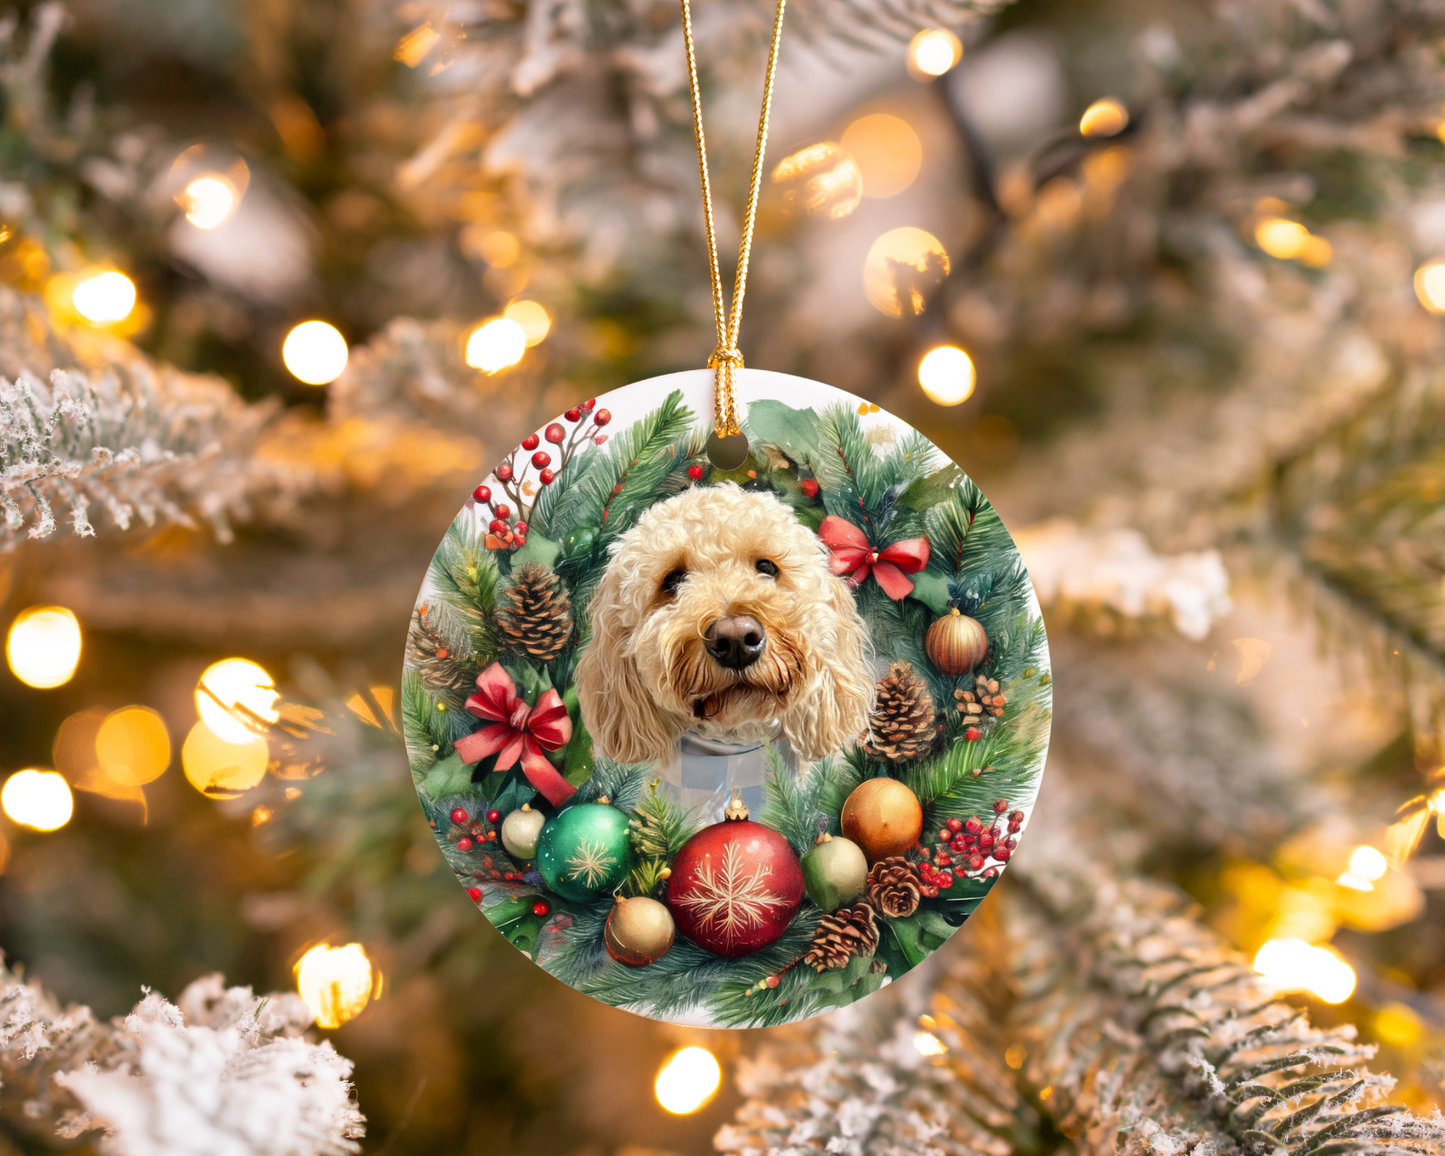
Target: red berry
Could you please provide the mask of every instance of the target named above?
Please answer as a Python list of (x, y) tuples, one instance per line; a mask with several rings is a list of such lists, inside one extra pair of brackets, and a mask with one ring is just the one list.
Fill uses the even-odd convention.
[(952, 886), (954, 879), (952, 872), (948, 871), (944, 871), (937, 876), (937, 884), (940, 889), (948, 889)]
[(489, 503), (491, 499), (491, 490), (485, 485), (478, 485), (473, 492), (473, 497), (476, 502), (481, 503)]
[(1010, 812), (1009, 819), (1011, 823), (1016, 822), (1021, 823), (1025, 817), (1024, 813), (1020, 809)]
[(533, 914), (539, 917), (546, 917), (550, 912), (550, 905), (544, 900), (538, 900), (531, 908)]
[(539, 480), (542, 485), (550, 485), (554, 480), (556, 476), (555, 472), (549, 468), (543, 468), (539, 474)]
[(1012, 852), (1008, 847), (1004, 846), (995, 849), (992, 856), (999, 861), (1007, 861), (1010, 857)]
[(459, 851), (463, 852), (467, 852), (471, 850), (473, 846), (473, 842), (471, 838), (466, 835), (458, 839), (456, 846)]
[(956, 832), (963, 830), (963, 822), (956, 818), (952, 818), (947, 821), (947, 826), (951, 831)]
[(459, 807), (451, 811), (450, 816), (452, 822), (459, 824), (465, 823), (469, 818), (469, 813), (463, 808)]
[(550, 465), (551, 457), (547, 452), (538, 450), (532, 457), (532, 464), (539, 469)]
[(529, 435), (522, 441), (521, 446), (523, 450), (530, 451), (535, 450), (539, 444), (539, 437), (534, 433)]
[(501, 818), (501, 814), (499, 810), (495, 809), (491, 809), (486, 814), (487, 821), (494, 824), (498, 822)]
[(1017, 821), (1010, 821), (1008, 828), (1011, 833), (1016, 833), (1020, 831), (1022, 824)]
[(504, 462), (496, 467), (494, 472), (496, 477), (503, 482), (510, 481), (513, 475), (513, 470), (510, 464)]
[(930, 898), (937, 897), (939, 890), (939, 888), (935, 886), (925, 886), (920, 889), (922, 894)]
[(972, 870), (978, 870), (983, 868), (985, 860), (983, 856), (977, 854), (970, 857), (968, 861), (968, 867)]
[(581, 411), (579, 407), (567, 410), (564, 416), (567, 421), (575, 423), (579, 421), (581, 416)]
[(488, 831), (486, 837), (488, 841), (496, 841), (497, 837), (497, 833), (494, 829), (493, 831)]
[(938, 831), (938, 842), (946, 842), (952, 838), (952, 832), (946, 827)]
[(595, 424), (599, 427), (607, 425), (611, 419), (610, 411), (604, 408), (597, 411), (593, 419)]
[(596, 398), (587, 400), (582, 404), (581, 409), (585, 412), (591, 412), (596, 404)]
[(965, 732), (965, 739), (970, 742), (977, 741), (981, 738), (981, 732), (978, 728), (970, 727)]
[(952, 860), (948, 855), (940, 854), (935, 861), (937, 867), (941, 868), (952, 866)]
[(505, 520), (509, 518), (511, 513), (510, 507), (505, 504), (499, 504), (495, 506), (495, 511), (499, 519)]
[(978, 846), (982, 849), (986, 851), (993, 847), (995, 843), (995, 837), (986, 832), (978, 836)]
[(519, 549), (526, 544), (526, 535), (522, 534), (519, 534), (515, 536), (513, 543)]
[(544, 433), (546, 440), (552, 443), (559, 443), (563, 441), (565, 437), (565, 432), (564, 427), (559, 424), (554, 422), (547, 426)]
[(1002, 814), (1009, 809), (1009, 803), (1005, 800), (1001, 799), (994, 802), (993, 809), (996, 814)]
[(967, 853), (968, 849), (967, 843), (963, 837), (955, 840), (949, 845), (949, 849), (956, 855), (963, 855)]
[(522, 521), (518, 521), (515, 525), (514, 529), (519, 534), (523, 534), (527, 533), (528, 527), (526, 522)]
[(605, 443), (608, 439), (608, 435), (602, 434), (593, 438), (594, 444), (599, 446)]
[(507, 529), (507, 525), (499, 519), (493, 519), (489, 525), (489, 529), (491, 533), (498, 535), (506, 533)]
[(977, 816), (971, 816), (963, 825), (966, 830), (972, 834), (977, 834), (984, 828), (981, 819)]
[(775, 989), (779, 986), (780, 978), (778, 975), (771, 975), (767, 977), (765, 982), (770, 989)]
[(1016, 848), (1018, 844), (1018, 839), (1011, 837), (1004, 841), (1003, 845), (1011, 850)]
[(475, 903), (479, 903), (482, 897), (482, 892), (480, 888), (473, 887), (466, 890), (467, 896)]
[(696, 481), (701, 480), (704, 475), (704, 469), (700, 464), (695, 464), (688, 467), (688, 475), (691, 480)]
[(804, 495), (810, 499), (816, 497), (819, 491), (819, 485), (817, 481), (810, 478), (801, 480), (800, 487)]
[(996, 878), (999, 874), (998, 868), (990, 866), (983, 873), (983, 877), (991, 879)]

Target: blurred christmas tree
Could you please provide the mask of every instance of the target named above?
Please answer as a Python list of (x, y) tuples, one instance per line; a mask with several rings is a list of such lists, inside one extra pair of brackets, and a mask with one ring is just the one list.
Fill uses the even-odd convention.
[[(50, 992), (108, 1017), (219, 971), (260, 991), (299, 985), (353, 1071), (370, 1151), (678, 1154), (724, 1150), (1031, 1152), (1062, 1150), (1437, 1151), (1445, 1018), (1445, 386), (1444, 11), (1434, 0), (800, 2), (790, 14), (744, 348), (750, 365), (802, 373), (859, 393), (915, 424), (978, 479), (1019, 539), (1052, 629), (1057, 718), (1043, 805), (1004, 886), (940, 960), (845, 1014), (781, 1032), (713, 1033), (666, 1028), (605, 1008), (543, 977), (466, 907), (417, 812), (398, 729), (401, 642), (426, 560), (486, 463), (582, 396), (704, 360), (712, 327), (680, 33), (672, 2), (474, 4), (81, 0), (21, 6), (0, 21), (0, 583), (12, 675), (0, 675), (0, 771), (58, 770), (9, 782), (0, 863), (0, 947)], [(6, 978), (0, 997), (0, 1151), (44, 1151), (99, 1120), (122, 1153), (180, 1150), (122, 1118), (175, 1121), (211, 1032), (236, 1031), (229, 1104), (273, 1103), (290, 1131), (250, 1134), (250, 1151), (343, 1151), (358, 1128), (334, 1054), (315, 1097), (291, 1096), (302, 1016), (207, 982), (179, 997), (185, 1033), (154, 998), (114, 1031)], [(769, 4), (709, 0), (696, 12), (725, 247), (745, 183)], [(706, 1046), (740, 1082), (691, 1115), (662, 1111), (651, 1079), (681, 1044)], [(150, 1073), (117, 1099), (113, 1070), (54, 1085), (88, 1057)], [(164, 1077), (135, 1057), (172, 1056)]]

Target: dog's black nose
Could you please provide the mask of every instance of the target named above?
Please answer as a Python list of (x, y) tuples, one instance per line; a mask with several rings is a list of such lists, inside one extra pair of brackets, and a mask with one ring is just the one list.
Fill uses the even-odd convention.
[(746, 614), (716, 619), (708, 628), (704, 636), (705, 645), (710, 655), (723, 667), (738, 670), (746, 669), (758, 660), (764, 650), (766, 639), (764, 627), (754, 618)]

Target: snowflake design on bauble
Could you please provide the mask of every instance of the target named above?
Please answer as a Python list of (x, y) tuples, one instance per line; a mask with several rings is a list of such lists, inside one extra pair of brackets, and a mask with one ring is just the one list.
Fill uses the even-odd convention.
[(713, 856), (705, 856), (694, 874), (691, 892), (675, 902), (697, 915), (701, 924), (714, 930), (729, 945), (762, 925), (774, 909), (787, 909), (792, 906), (787, 899), (774, 893), (770, 885), (771, 866), (754, 863), (748, 873), (740, 844), (733, 843), (726, 846), (720, 871), (715, 870)]
[(595, 889), (607, 880), (617, 863), (616, 858), (599, 842), (583, 840), (578, 845), (573, 855), (566, 860), (567, 873), (571, 878), (580, 882), (589, 889)]

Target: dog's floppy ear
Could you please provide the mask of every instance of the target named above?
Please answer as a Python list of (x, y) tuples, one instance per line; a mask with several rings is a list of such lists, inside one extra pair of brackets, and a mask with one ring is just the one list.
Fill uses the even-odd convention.
[(582, 650), (575, 677), (582, 717), (592, 738), (595, 754), (623, 763), (665, 762), (670, 758), (683, 734), (680, 724), (658, 708), (626, 650), (628, 638), (619, 579), (609, 568), (603, 575), (591, 602), (591, 639)]
[(860, 734), (866, 727), (875, 685), (868, 660), (869, 638), (866, 625), (859, 614), (849, 587), (841, 578), (828, 575), (824, 595), (834, 621), (833, 638), (821, 642), (817, 649), (823, 657), (823, 667), (815, 691), (801, 700), (783, 719), (783, 729), (790, 743), (803, 759), (810, 761), (838, 752), (848, 740)]

